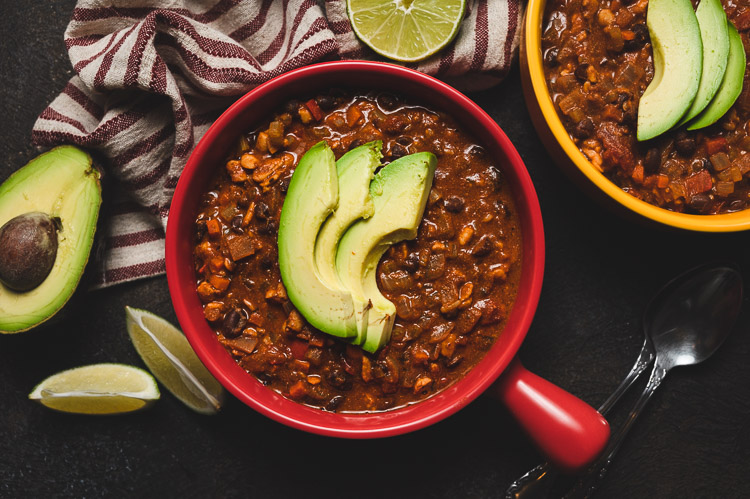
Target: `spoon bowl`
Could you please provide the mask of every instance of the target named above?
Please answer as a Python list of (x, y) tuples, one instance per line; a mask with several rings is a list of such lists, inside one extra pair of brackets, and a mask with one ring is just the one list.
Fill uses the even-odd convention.
[(644, 315), (644, 325), (647, 335), (651, 337), (661, 365), (666, 368), (700, 363), (712, 355), (728, 335), (739, 313), (742, 300), (742, 277), (733, 265), (706, 265), (692, 270), (672, 280), (650, 304)]

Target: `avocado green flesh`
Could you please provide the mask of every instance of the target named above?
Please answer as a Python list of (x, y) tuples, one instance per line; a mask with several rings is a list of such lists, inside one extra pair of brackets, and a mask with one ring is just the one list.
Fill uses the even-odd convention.
[(0, 283), (0, 333), (13, 333), (28, 330), (50, 318), (65, 305), (74, 292), (83, 273), (93, 242), (101, 199), (101, 190), (98, 171), (92, 165), (91, 156), (73, 146), (62, 146), (40, 155), (8, 178), (0, 187), (0, 226), (16, 216), (30, 212), (42, 212), (61, 219), (61, 228), (58, 234), (58, 251), (50, 273), (40, 285), (26, 292), (14, 292)]
[[(321, 227), (315, 246), (315, 261), (321, 280), (330, 288), (339, 288), (343, 287), (336, 270), (336, 254), (339, 241), (347, 229), (357, 220), (371, 217), (375, 211), (369, 191), (370, 184), (376, 168), (380, 166), (382, 141), (374, 141), (358, 147), (343, 155), (336, 163), (339, 198), (338, 206)], [(366, 318), (367, 306), (355, 301), (354, 312), (358, 335), (364, 331)]]
[(432, 153), (422, 152), (399, 158), (381, 169), (375, 176), (370, 186), (375, 212), (371, 218), (357, 222), (346, 232), (339, 243), (336, 261), (338, 275), (342, 282), (351, 292), (356, 305), (367, 308), (367, 330), (352, 341), (368, 352), (375, 352), (389, 340), (396, 312), (395, 306), (378, 289), (376, 279), (377, 265), (382, 255), (392, 244), (415, 237), (422, 218), (431, 187), (437, 160)]
[(688, 130), (694, 130), (706, 127), (718, 121), (731, 107), (742, 92), (746, 63), (746, 56), (741, 37), (734, 26), (727, 21), (729, 43), (730, 47), (727, 66), (721, 85), (713, 99), (703, 111), (692, 121), (688, 125)]
[(695, 99), (700, 84), (703, 60), (703, 52), (700, 29), (690, 0), (650, 0), (647, 13), (647, 23), (653, 48), (654, 70), (653, 79), (640, 99), (637, 124), (637, 137), (639, 141), (649, 140), (668, 130), (678, 123)]
[(281, 213), (278, 242), (280, 272), (290, 300), (311, 325), (324, 332), (336, 336), (346, 338), (357, 335), (351, 293), (342, 287), (324, 282), (315, 263), (314, 254), (316, 239), (322, 224), (338, 205), (338, 182), (334, 154), (324, 141), (312, 147), (301, 159), (291, 179)]
[(700, 29), (703, 48), (703, 59), (700, 83), (695, 99), (685, 115), (680, 121), (680, 125), (685, 123), (700, 113), (710, 102), (719, 88), (723, 79), (727, 65), (729, 50), (729, 40), (727, 26), (727, 18), (720, 0), (701, 0), (696, 12), (696, 16)]

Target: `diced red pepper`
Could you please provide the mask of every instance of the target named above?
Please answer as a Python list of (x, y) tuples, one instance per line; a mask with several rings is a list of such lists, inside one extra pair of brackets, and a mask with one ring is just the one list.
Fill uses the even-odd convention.
[(221, 233), (221, 227), (219, 222), (215, 219), (209, 219), (206, 224), (207, 231), (210, 237), (218, 237)]
[(347, 109), (346, 114), (346, 119), (348, 127), (352, 127), (362, 118), (363, 114), (357, 106), (353, 104)]
[(642, 165), (636, 165), (634, 168), (633, 173), (631, 177), (635, 182), (640, 184), (643, 183), (644, 179), (644, 169)]
[(210, 275), (209, 280), (210, 284), (217, 290), (221, 291), (225, 291), (229, 286), (231, 280), (225, 277), (217, 275)]
[(305, 103), (306, 106), (309, 110), (316, 121), (320, 121), (323, 117), (325, 115), (314, 99), (311, 99)]
[(661, 188), (665, 188), (667, 187), (669, 183), (669, 179), (667, 175), (660, 174), (658, 175), (657, 176), (657, 187)]
[(291, 352), (294, 358), (300, 360), (305, 360), (305, 353), (307, 352), (309, 345), (307, 342), (295, 339), (290, 342), (290, 346)]
[(708, 191), (712, 188), (712, 182), (711, 175), (705, 170), (701, 170), (701, 171), (692, 175), (686, 179), (686, 185), (687, 191), (690, 196)]
[(717, 137), (715, 138), (710, 138), (706, 140), (706, 149), (709, 156), (725, 150), (728, 144), (725, 138), (721, 137)]
[(213, 272), (218, 272), (225, 269), (224, 260), (225, 259), (219, 256), (220, 257), (214, 257), (210, 259), (209, 264), (209, 269)]
[(304, 397), (307, 393), (305, 385), (305, 381), (299, 380), (289, 388), (289, 396), (294, 399), (300, 399)]

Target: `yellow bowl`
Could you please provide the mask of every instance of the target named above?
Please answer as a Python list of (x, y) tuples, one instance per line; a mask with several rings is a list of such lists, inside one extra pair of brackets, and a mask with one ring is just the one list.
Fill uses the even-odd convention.
[(546, 0), (529, 0), (521, 36), (521, 71), (524, 95), (533, 123), (548, 152), (559, 166), (568, 173), (577, 184), (599, 201), (627, 217), (687, 230), (707, 232), (730, 232), (750, 229), (750, 209), (729, 214), (711, 215), (697, 215), (677, 213), (657, 207), (631, 196), (604, 176), (584, 155), (570, 138), (559, 117), (549, 94), (543, 68), (541, 45), (542, 24)]

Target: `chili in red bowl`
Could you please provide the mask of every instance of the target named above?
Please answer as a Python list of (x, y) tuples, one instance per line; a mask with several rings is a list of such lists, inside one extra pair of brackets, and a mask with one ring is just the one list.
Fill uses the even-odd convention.
[[(503, 330), (518, 287), (522, 249), (520, 225), (510, 189), (489, 154), (448, 115), (405, 100), (393, 93), (329, 92), (288, 101), (258, 128), (242, 135), (205, 194), (196, 222), (195, 267), (198, 273), (197, 291), (204, 304), (204, 315), (222, 343), (241, 366), (268, 387), (293, 400), (329, 411), (362, 412), (390, 410), (423, 400), (456, 382), (479, 362)], [(396, 305), (397, 317), (390, 342), (374, 354), (314, 329), (291, 304), (280, 277), (276, 244), (280, 214), (289, 180), (300, 157), (319, 140), (326, 140), (337, 157), (366, 142), (382, 141), (385, 164), (407, 154), (429, 150), (438, 157), (435, 177), (417, 239), (393, 245), (380, 262), (377, 273), (379, 289)]]

